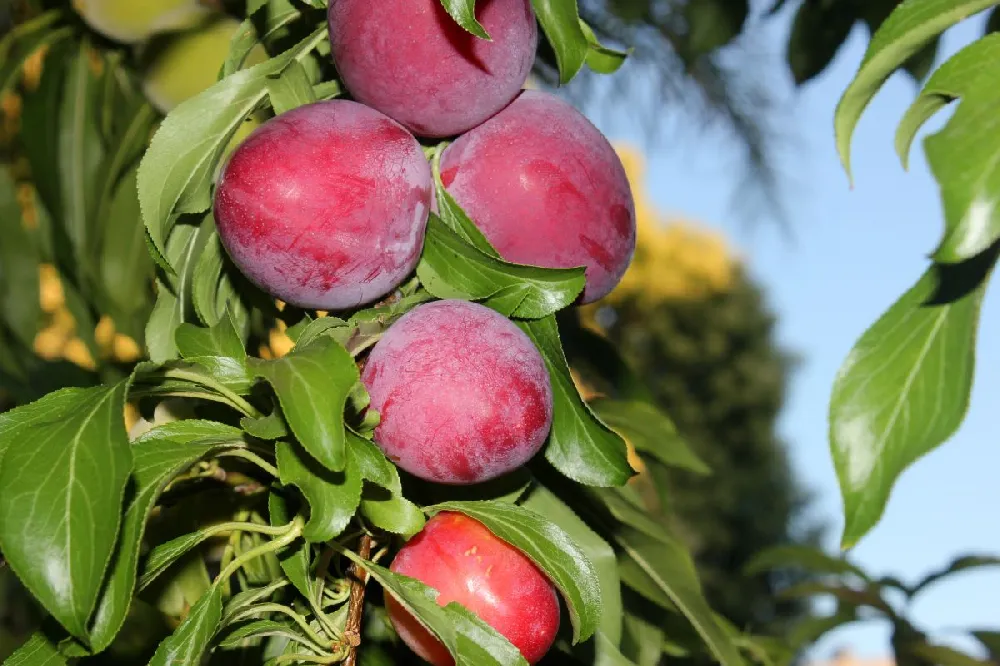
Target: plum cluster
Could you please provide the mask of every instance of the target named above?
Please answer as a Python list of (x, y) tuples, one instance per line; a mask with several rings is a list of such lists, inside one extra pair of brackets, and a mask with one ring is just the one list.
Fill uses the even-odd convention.
[[(428, 216), (434, 207), (434, 174), (418, 138), (451, 141), (440, 158), (440, 181), (506, 261), (555, 268), (585, 267), (584, 304), (604, 297), (619, 283), (635, 251), (635, 207), (624, 168), (607, 139), (578, 111), (552, 94), (524, 90), (540, 37), (530, 0), (480, 0), (476, 15), (492, 40), (479, 39), (458, 26), (436, 0), (329, 0), (330, 50), (341, 79), (353, 99), (315, 102), (276, 116), (256, 129), (229, 157), (219, 176), (213, 207), (221, 240), (238, 268), (262, 289), (287, 303), (305, 308), (338, 311), (369, 304), (391, 293), (413, 272), (420, 258)], [(473, 302), (446, 300), (418, 306), (393, 324), (371, 352), (361, 377), (381, 418), (373, 439), (391, 460), (412, 475), (440, 484), (473, 484), (499, 477), (527, 463), (543, 446), (552, 424), (553, 393), (544, 360), (529, 338), (506, 317)], [(394, 571), (420, 579), (440, 591), (440, 603), (457, 600), (491, 624), (534, 663), (552, 646), (559, 623), (559, 603), (553, 586), (529, 559), (468, 517), (442, 513), (406, 545), (391, 565)], [(387, 599), (390, 617), (405, 642), (432, 664), (451, 664), (447, 651), (393, 600)]]

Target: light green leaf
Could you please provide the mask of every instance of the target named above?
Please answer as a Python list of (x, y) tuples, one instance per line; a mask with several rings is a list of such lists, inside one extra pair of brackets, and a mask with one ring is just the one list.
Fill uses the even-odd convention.
[(584, 268), (552, 269), (512, 264), (490, 256), (470, 245), (435, 215), (431, 214), (427, 225), (425, 242), (417, 274), (425, 288), (436, 297), (443, 299), (453, 298), (480, 301), (509, 317), (537, 319), (554, 313), (572, 304), (583, 290), (585, 283)]
[(962, 265), (933, 265), (858, 341), (835, 378), (830, 408), (830, 444), (845, 507), (845, 525), (841, 543), (845, 549), (857, 543), (881, 518), (895, 480), (909, 465), (947, 440), (965, 418), (973, 379), (976, 337), (985, 278), (992, 269), (995, 256), (985, 256)]
[(123, 419), (127, 381), (112, 386), (89, 389), (64, 389), (0, 417), (0, 452), (4, 452), (0, 467), (0, 548), (12, 569), (38, 601), (75, 637), (86, 640), (87, 624), (100, 594), (105, 570), (115, 547), (122, 510), (122, 499), (133, 463)]
[(377, 528), (409, 538), (421, 530), (425, 523), (424, 513), (419, 507), (403, 497), (398, 470), (373, 443), (348, 431), (348, 443), (358, 461), (360, 473), (365, 482), (360, 505), (361, 514)]
[(475, 0), (440, 0), (443, 7), (454, 20), (462, 27), (470, 33), (480, 38), (487, 40), (491, 40), (490, 36), (483, 26), (479, 22), (476, 18), (475, 13)]
[(312, 103), (317, 101), (307, 71), (300, 62), (293, 62), (280, 76), (270, 79), (268, 86), (268, 94), (275, 114), (281, 114), (301, 106)]
[(517, 322), (518, 326), (531, 338), (545, 360), (552, 384), (554, 406), (552, 428), (544, 456), (564, 475), (582, 484), (594, 486), (622, 486), (635, 474), (628, 462), (625, 442), (597, 418), (581, 398), (572, 379), (560, 342), (558, 329), (554, 316), (539, 320)]
[(909, 0), (898, 5), (873, 36), (857, 73), (839, 101), (835, 116), (835, 127), (838, 151), (847, 174), (851, 177), (850, 151), (854, 130), (863, 112), (890, 75), (944, 30), (961, 21), (996, 4), (996, 0)]
[(218, 323), (208, 328), (204, 328), (185, 323), (180, 326), (175, 335), (176, 344), (183, 359), (202, 356), (218, 356), (227, 357), (244, 362), (247, 358), (247, 354), (242, 342), (231, 317), (227, 315), (222, 317)]
[(634, 49), (630, 48), (625, 52), (610, 48), (602, 45), (590, 27), (581, 18), (580, 25), (587, 39), (589, 46), (585, 62), (590, 69), (601, 74), (612, 74), (620, 69)]
[(180, 666), (200, 663), (220, 624), (222, 612), (222, 585), (213, 585), (193, 606), (189, 614), (174, 633), (161, 643), (148, 666)]
[(539, 22), (555, 53), (562, 85), (568, 83), (575, 77), (586, 61), (590, 48), (587, 37), (582, 28), (577, 4), (577, 0), (531, 0)]
[(915, 101), (910, 105), (898, 127), (895, 139), (896, 150), (904, 168), (908, 168), (909, 155), (912, 143), (919, 130), (936, 113), (955, 100), (961, 97), (974, 87), (977, 80), (985, 73), (997, 72), (996, 58), (1000, 55), (1000, 35), (990, 35), (969, 45), (950, 58), (938, 68), (926, 83)]
[(280, 403), (285, 420), (305, 450), (330, 471), (339, 472), (345, 469), (346, 456), (344, 412), (348, 396), (359, 379), (359, 373), (353, 359), (344, 348), (333, 339), (323, 337), (304, 345), (298, 345), (286, 356), (273, 360), (250, 359), (251, 368), (255, 374), (267, 380), (274, 389)]
[(281, 481), (284, 485), (294, 485), (302, 492), (310, 506), (310, 517), (303, 529), (303, 536), (309, 541), (318, 543), (328, 541), (340, 535), (353, 517), (360, 503), (362, 486), (362, 478), (355, 456), (349, 451), (342, 471), (334, 472), (321, 466), (297, 444), (279, 441), (276, 445), (277, 463)]
[(464, 241), (483, 253), (500, 260), (500, 255), (464, 210), (442, 184), (439, 169), (439, 155), (434, 158), (433, 167), (436, 189), (436, 194), (439, 212), (439, 219)]
[(432, 515), (446, 510), (462, 513), (480, 522), (499, 538), (520, 550), (539, 567), (560, 591), (567, 604), (573, 629), (573, 644), (591, 638), (598, 625), (602, 614), (601, 592), (595, 567), (580, 547), (565, 531), (541, 515), (519, 506), (503, 502), (473, 501), (469, 502), (447, 502), (428, 507), (426, 511)]
[(248, 69), (238, 71), (199, 94), (177, 106), (160, 126), (141, 164), (138, 177), (140, 201), (144, 220), (153, 250), (163, 268), (173, 273), (174, 267), (166, 256), (166, 238), (178, 213), (201, 213), (211, 206), (210, 187), (217, 163), (240, 123), (264, 101), (268, 91), (269, 77), (281, 74), (290, 64), (307, 56), (326, 36), (325, 25), (292, 48), (278, 56)]
[(643, 401), (630, 401), (599, 398), (588, 403), (590, 407), (604, 423), (617, 433), (631, 442), (638, 452), (647, 454), (666, 465), (683, 469), (702, 475), (711, 475), (711, 470), (691, 449), (677, 431), (672, 421), (653, 404)]
[(224, 637), (219, 641), (219, 648), (238, 648), (243, 645), (243, 641), (275, 636), (286, 638), (305, 646), (313, 646), (312, 642), (301, 634), (292, 625), (266, 619), (264, 620), (256, 620), (239, 626), (233, 630), (226, 633)]
[(850, 574), (870, 583), (870, 579), (864, 571), (844, 558), (831, 556), (816, 547), (794, 544), (782, 544), (764, 550), (756, 554), (744, 567), (744, 574), (755, 575), (769, 570), (783, 568), (796, 568), (803, 569), (811, 573), (839, 575)]
[(66, 666), (67, 663), (54, 644), (40, 632), (35, 632), (29, 640), (3, 662), (3, 666)]
[(134, 460), (133, 471), (134, 490), (125, 512), (117, 547), (103, 592), (90, 629), (91, 645), (94, 652), (100, 652), (109, 647), (125, 621), (136, 585), (137, 563), (147, 520), (157, 498), (170, 480), (208, 454), (224, 448), (242, 445), (241, 433), (234, 428), (210, 421), (185, 420), (159, 426), (137, 438), (132, 447)]
[(527, 666), (527, 662), (517, 649), (505, 638), (468, 610), (454, 601), (442, 607), (437, 602), (438, 592), (418, 580), (397, 574), (359, 557), (351, 551), (343, 551), (345, 555), (367, 571), (390, 594), (444, 644), (455, 659), (455, 666)]

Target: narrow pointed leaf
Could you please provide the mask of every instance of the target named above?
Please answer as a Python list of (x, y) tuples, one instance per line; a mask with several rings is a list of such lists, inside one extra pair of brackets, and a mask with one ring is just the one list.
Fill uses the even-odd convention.
[(66, 666), (67, 661), (59, 652), (56, 646), (41, 632), (37, 632), (30, 637), (28, 641), (12, 654), (3, 662), (3, 666)]
[(161, 643), (148, 666), (176, 666), (201, 663), (203, 657), (219, 626), (222, 613), (222, 585), (213, 585), (191, 609), (190, 613), (174, 633)]
[(783, 544), (769, 548), (756, 554), (744, 567), (744, 572), (748, 575), (753, 575), (773, 569), (786, 568), (800, 568), (812, 573), (837, 575), (852, 574), (865, 581), (871, 581), (866, 573), (861, 569), (845, 559), (829, 555), (817, 548), (809, 546), (790, 544)]
[(587, 37), (581, 26), (577, 0), (532, 0), (532, 4), (539, 22), (555, 54), (562, 84), (570, 83), (585, 63), (590, 47)]
[(488, 40), (492, 39), (485, 29), (476, 18), (475, 13), (475, 0), (440, 0), (443, 7), (448, 13), (461, 27), (477, 37)]
[(925, 577), (914, 586), (910, 596), (914, 596), (928, 587), (953, 574), (980, 568), (1000, 566), (1000, 557), (976, 555), (965, 555), (957, 558), (946, 567)]

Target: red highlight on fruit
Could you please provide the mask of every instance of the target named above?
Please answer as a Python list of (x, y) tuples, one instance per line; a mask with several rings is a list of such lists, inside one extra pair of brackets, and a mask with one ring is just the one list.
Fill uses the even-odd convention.
[[(558, 595), (553, 585), (528, 557), (490, 532), (482, 523), (459, 513), (442, 512), (427, 522), (423, 530), (403, 547), (390, 565), (390, 571), (417, 579), (439, 592), (438, 603), (443, 606), (454, 601), (466, 607), (511, 642), (531, 665), (539, 662), (553, 644), (560, 624), (560, 608)], [(452, 666), (454, 661), (444, 645), (386, 592), (385, 601), (390, 620), (403, 641), (418, 655), (435, 666)]]
[(371, 396), (371, 406), (382, 416), (373, 439), (392, 462), (417, 477), (443, 484), (474, 484), (496, 478), (523, 465), (539, 451), (546, 439), (552, 422), (552, 391), (545, 363), (529, 338), (508, 319), (483, 305), (455, 300), (444, 300), (419, 306), (395, 322), (372, 350), (361, 377)]
[(444, 11), (439, 0), (330, 0), (328, 13), (332, 55), (339, 74), (353, 98), (388, 115), (418, 135), (430, 137), (454, 136), (475, 127), (506, 106), (521, 91), (534, 62), (539, 32), (530, 0), (478, 0), (475, 14), (493, 41), (484, 40), (464, 30)]
[(551, 94), (527, 90), (501, 112), (450, 144), (441, 158), (442, 183), (504, 258), (511, 262), (555, 268), (586, 267), (586, 285), (581, 302), (590, 303), (608, 295), (621, 280), (634, 255), (636, 240), (635, 206), (626, 172), (611, 144), (589, 120), (568, 103)]
[(368, 304), (388, 294), (412, 272), (419, 259), (432, 197), (432, 175), (418, 141), (401, 126), (381, 113), (356, 102), (337, 100), (307, 104), (277, 116), (260, 126), (235, 150), (222, 170), (216, 190), (214, 211), (220, 237), (234, 263), (249, 279), (271, 295), (298, 307), (338, 311)]

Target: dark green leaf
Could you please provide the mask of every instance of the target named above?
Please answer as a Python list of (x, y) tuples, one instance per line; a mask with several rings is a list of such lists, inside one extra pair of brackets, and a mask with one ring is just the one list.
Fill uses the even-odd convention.
[(277, 442), (276, 447), (277, 463), (281, 481), (284, 485), (294, 485), (303, 493), (310, 506), (310, 518), (303, 530), (303, 537), (312, 542), (324, 542), (339, 536), (347, 526), (357, 510), (361, 498), (362, 480), (356, 457), (349, 451), (346, 457), (346, 465), (342, 472), (334, 472), (320, 465), (298, 445), (290, 442)]
[(914, 138), (923, 125), (935, 114), (950, 103), (974, 89), (976, 82), (985, 74), (995, 75), (999, 69), (996, 64), (1000, 51), (1000, 35), (990, 35), (969, 45), (950, 58), (938, 68), (924, 86), (916, 100), (911, 104), (898, 127), (895, 140), (896, 151), (904, 167), (908, 168), (909, 155)]
[(1000, 7), (996, 7), (991, 11), (986, 24), (985, 31), (988, 35), (995, 32), (1000, 32)]
[(98, 216), (98, 223), (104, 227), (99, 270), (101, 284), (109, 302), (119, 312), (127, 315), (141, 312), (151, 300), (154, 271), (154, 264), (146, 247), (145, 231), (141, 218), (136, 187), (136, 168), (128, 172), (114, 191), (106, 217)]
[(842, 545), (850, 548), (878, 522), (886, 506), (894, 481), (907, 467), (948, 439), (961, 423), (966, 412), (973, 379), (976, 335), (985, 279), (996, 257), (990, 255), (962, 265), (932, 267), (860, 338), (835, 378), (830, 409), (830, 442), (846, 511)]
[(315, 102), (316, 98), (308, 74), (302, 64), (296, 61), (291, 64), (280, 76), (271, 79), (268, 84), (268, 94), (275, 114), (281, 114), (301, 106)]
[(518, 322), (519, 327), (531, 338), (545, 360), (552, 384), (554, 404), (553, 423), (544, 457), (563, 474), (579, 483), (595, 486), (623, 486), (634, 473), (628, 462), (625, 442), (597, 418), (581, 398), (573, 381), (561, 347), (557, 325), (553, 316), (541, 320)]
[(39, 401), (0, 416), (0, 452), (5, 450), (0, 468), (0, 550), (22, 582), (56, 619), (73, 635), (84, 640), (87, 635), (87, 623), (100, 594), (104, 573), (115, 547), (122, 510), (122, 500), (133, 462), (123, 418), (127, 381), (112, 386), (89, 389), (67, 389), (49, 395)]
[(272, 384), (281, 406), (283, 415), (298, 440), (309, 454), (331, 471), (337, 472), (346, 469), (344, 411), (349, 394), (359, 379), (359, 373), (353, 359), (341, 345), (329, 338), (319, 338), (306, 345), (298, 345), (283, 358), (267, 361), (251, 358), (251, 369)]
[(445, 645), (454, 658), (456, 666), (527, 666), (527, 661), (510, 642), (475, 615), (454, 601), (442, 607), (437, 602), (438, 592), (417, 580), (396, 574), (373, 563), (361, 559), (348, 550), (345, 555), (364, 568), (378, 582), (409, 612), (415, 617)]
[(137, 563), (146, 523), (157, 497), (170, 480), (206, 455), (225, 447), (242, 445), (241, 432), (232, 428), (215, 422), (185, 420), (163, 425), (140, 436), (133, 444), (133, 486), (124, 517), (116, 551), (102, 597), (98, 604), (91, 629), (91, 646), (96, 653), (107, 648), (120, 630), (128, 612), (136, 582)]
[(504, 502), (476, 501), (472, 502), (447, 502), (428, 507), (427, 512), (434, 514), (443, 511), (452, 511), (465, 514), (480, 522), (501, 539), (519, 549), (537, 565), (560, 591), (566, 601), (574, 631), (573, 644), (591, 638), (598, 625), (602, 614), (601, 593), (596, 568), (583, 551), (564, 530), (542, 516), (525, 508)]
[(685, 5), (684, 14), (688, 28), (686, 46), (692, 56), (700, 56), (720, 48), (731, 42), (741, 33), (749, 15), (749, 0), (691, 0)]
[(3, 662), (3, 666), (66, 666), (67, 662), (59, 652), (54, 644), (41, 632), (35, 632), (29, 640)]
[(263, 620), (256, 620), (239, 626), (225, 635), (219, 642), (220, 648), (240, 648), (245, 640), (275, 636), (283, 637), (306, 646), (311, 646), (312, 642), (291, 625), (267, 619)]
[(800, 5), (794, 21), (788, 45), (787, 59), (795, 82), (800, 85), (812, 79), (825, 70), (849, 35), (856, 19), (854, 12), (838, 3), (814, 2), (808, 1)]
[(183, 358), (210, 356), (228, 357), (240, 361), (246, 361), (247, 355), (242, 342), (233, 322), (231, 316), (224, 316), (218, 323), (208, 329), (185, 323), (180, 326), (175, 335), (175, 339), (178, 350)]
[(234, 324), (241, 335), (245, 335), (249, 321), (249, 306), (247, 300), (249, 283), (241, 278), (235, 266), (229, 261), (216, 230), (214, 218), (209, 214), (203, 224), (211, 228), (202, 253), (194, 270), (192, 288), (192, 298), (195, 311), (202, 322), (209, 326), (216, 325), (228, 310), (232, 316)]
[(280, 408), (275, 408), (271, 413), (266, 416), (258, 418), (245, 417), (241, 419), (241, 427), (250, 435), (257, 438), (271, 441), (283, 438), (289, 436), (290, 432), (282, 414)]
[(436, 297), (444, 299), (454, 298), (480, 301), (507, 316), (535, 319), (547, 316), (572, 304), (583, 290), (585, 283), (584, 270), (580, 268), (564, 269), (553, 269), (511, 264), (487, 255), (466, 242), (436, 215), (431, 214), (427, 226), (425, 242), (417, 274), (425, 288)]
[(174, 633), (161, 643), (148, 666), (170, 666), (191, 665), (200, 663), (213, 637), (218, 629), (222, 613), (222, 585), (213, 585), (191, 609), (190, 613)]
[(532, 0), (533, 7), (544, 32), (555, 53), (560, 75), (560, 82), (564, 84), (569, 83), (576, 75), (585, 63), (590, 47), (586, 36), (582, 28), (576, 0)]
[(324, 26), (286, 52), (266, 62), (235, 73), (196, 96), (177, 106), (160, 126), (141, 164), (138, 177), (140, 201), (144, 220), (154, 252), (162, 266), (171, 272), (175, 269), (166, 256), (166, 241), (176, 213), (199, 213), (211, 207), (210, 188), (217, 163), (236, 130), (246, 117), (264, 101), (268, 91), (269, 76), (280, 75), (292, 62), (305, 58), (327, 34)]
[(21, 344), (30, 348), (40, 327), (41, 309), (39, 299), (39, 258), (33, 242), (23, 223), (21, 209), (17, 199), (15, 184), (8, 169), (0, 165), (0, 236), (3, 240), (0, 244), (0, 317)]
[(922, 641), (907, 645), (906, 652), (937, 666), (991, 666), (992, 662), (988, 660), (982, 660), (945, 645), (935, 645)]
[(711, 471), (705, 463), (698, 458), (678, 432), (672, 421), (667, 416), (651, 403), (642, 401), (629, 401), (598, 398), (589, 403), (590, 408), (613, 430), (623, 437), (627, 438), (639, 452), (647, 454), (666, 465), (683, 469), (703, 475), (710, 475)]
[(866, 607), (877, 609), (890, 618), (896, 618), (895, 611), (881, 595), (876, 586), (869, 586), (862, 588), (858, 588), (836, 583), (829, 583), (814, 581), (806, 581), (784, 589), (779, 593), (779, 597), (786, 599), (796, 599), (827, 595), (834, 597), (840, 604), (842, 608), (853, 608), (858, 609)]
[(811, 573), (836, 575), (851, 574), (865, 581), (871, 581), (864, 571), (844, 558), (831, 556), (819, 549), (811, 546), (788, 544), (771, 547), (758, 553), (744, 566), (745, 575), (754, 575), (774, 569), (799, 568)]
[(797, 649), (812, 645), (829, 632), (860, 619), (856, 606), (849, 604), (839, 604), (836, 612), (827, 616), (813, 616), (804, 618), (798, 622), (790, 629), (788, 639), (791, 647)]
[(1000, 631), (982, 630), (977, 630), (970, 633), (986, 648), (989, 654), (990, 658), (995, 660), (1000, 654)]
[(965, 555), (957, 558), (942, 570), (930, 574), (917, 583), (913, 588), (910, 596), (914, 596), (925, 589), (929, 586), (953, 574), (967, 571), (973, 569), (988, 567), (995, 567), (1000, 565), (1000, 557), (973, 555)]
[(58, 25), (64, 13), (53, 10), (15, 26), (0, 41), (0, 95), (8, 91), (18, 80), (25, 60), (44, 46), (50, 45), (67, 37), (72, 34), (72, 27)]
[[(285, 574), (294, 587), (307, 599), (314, 597), (311, 589), (309, 572), (310, 566), (309, 547), (308, 543), (302, 540), (297, 540), (278, 553), (280, 565)], [(268, 497), (269, 518), (272, 526), (281, 526), (286, 525), (291, 521), (292, 517), (288, 510), (286, 500), (278, 493), (272, 490)]]
[(970, 16), (994, 5), (996, 0), (924, 0), (920, 2), (905, 2), (898, 5), (872, 38), (858, 71), (839, 101), (834, 118), (838, 150), (846, 172), (851, 176), (850, 156), (852, 136), (858, 121), (868, 105), (892, 73), (946, 29)]

